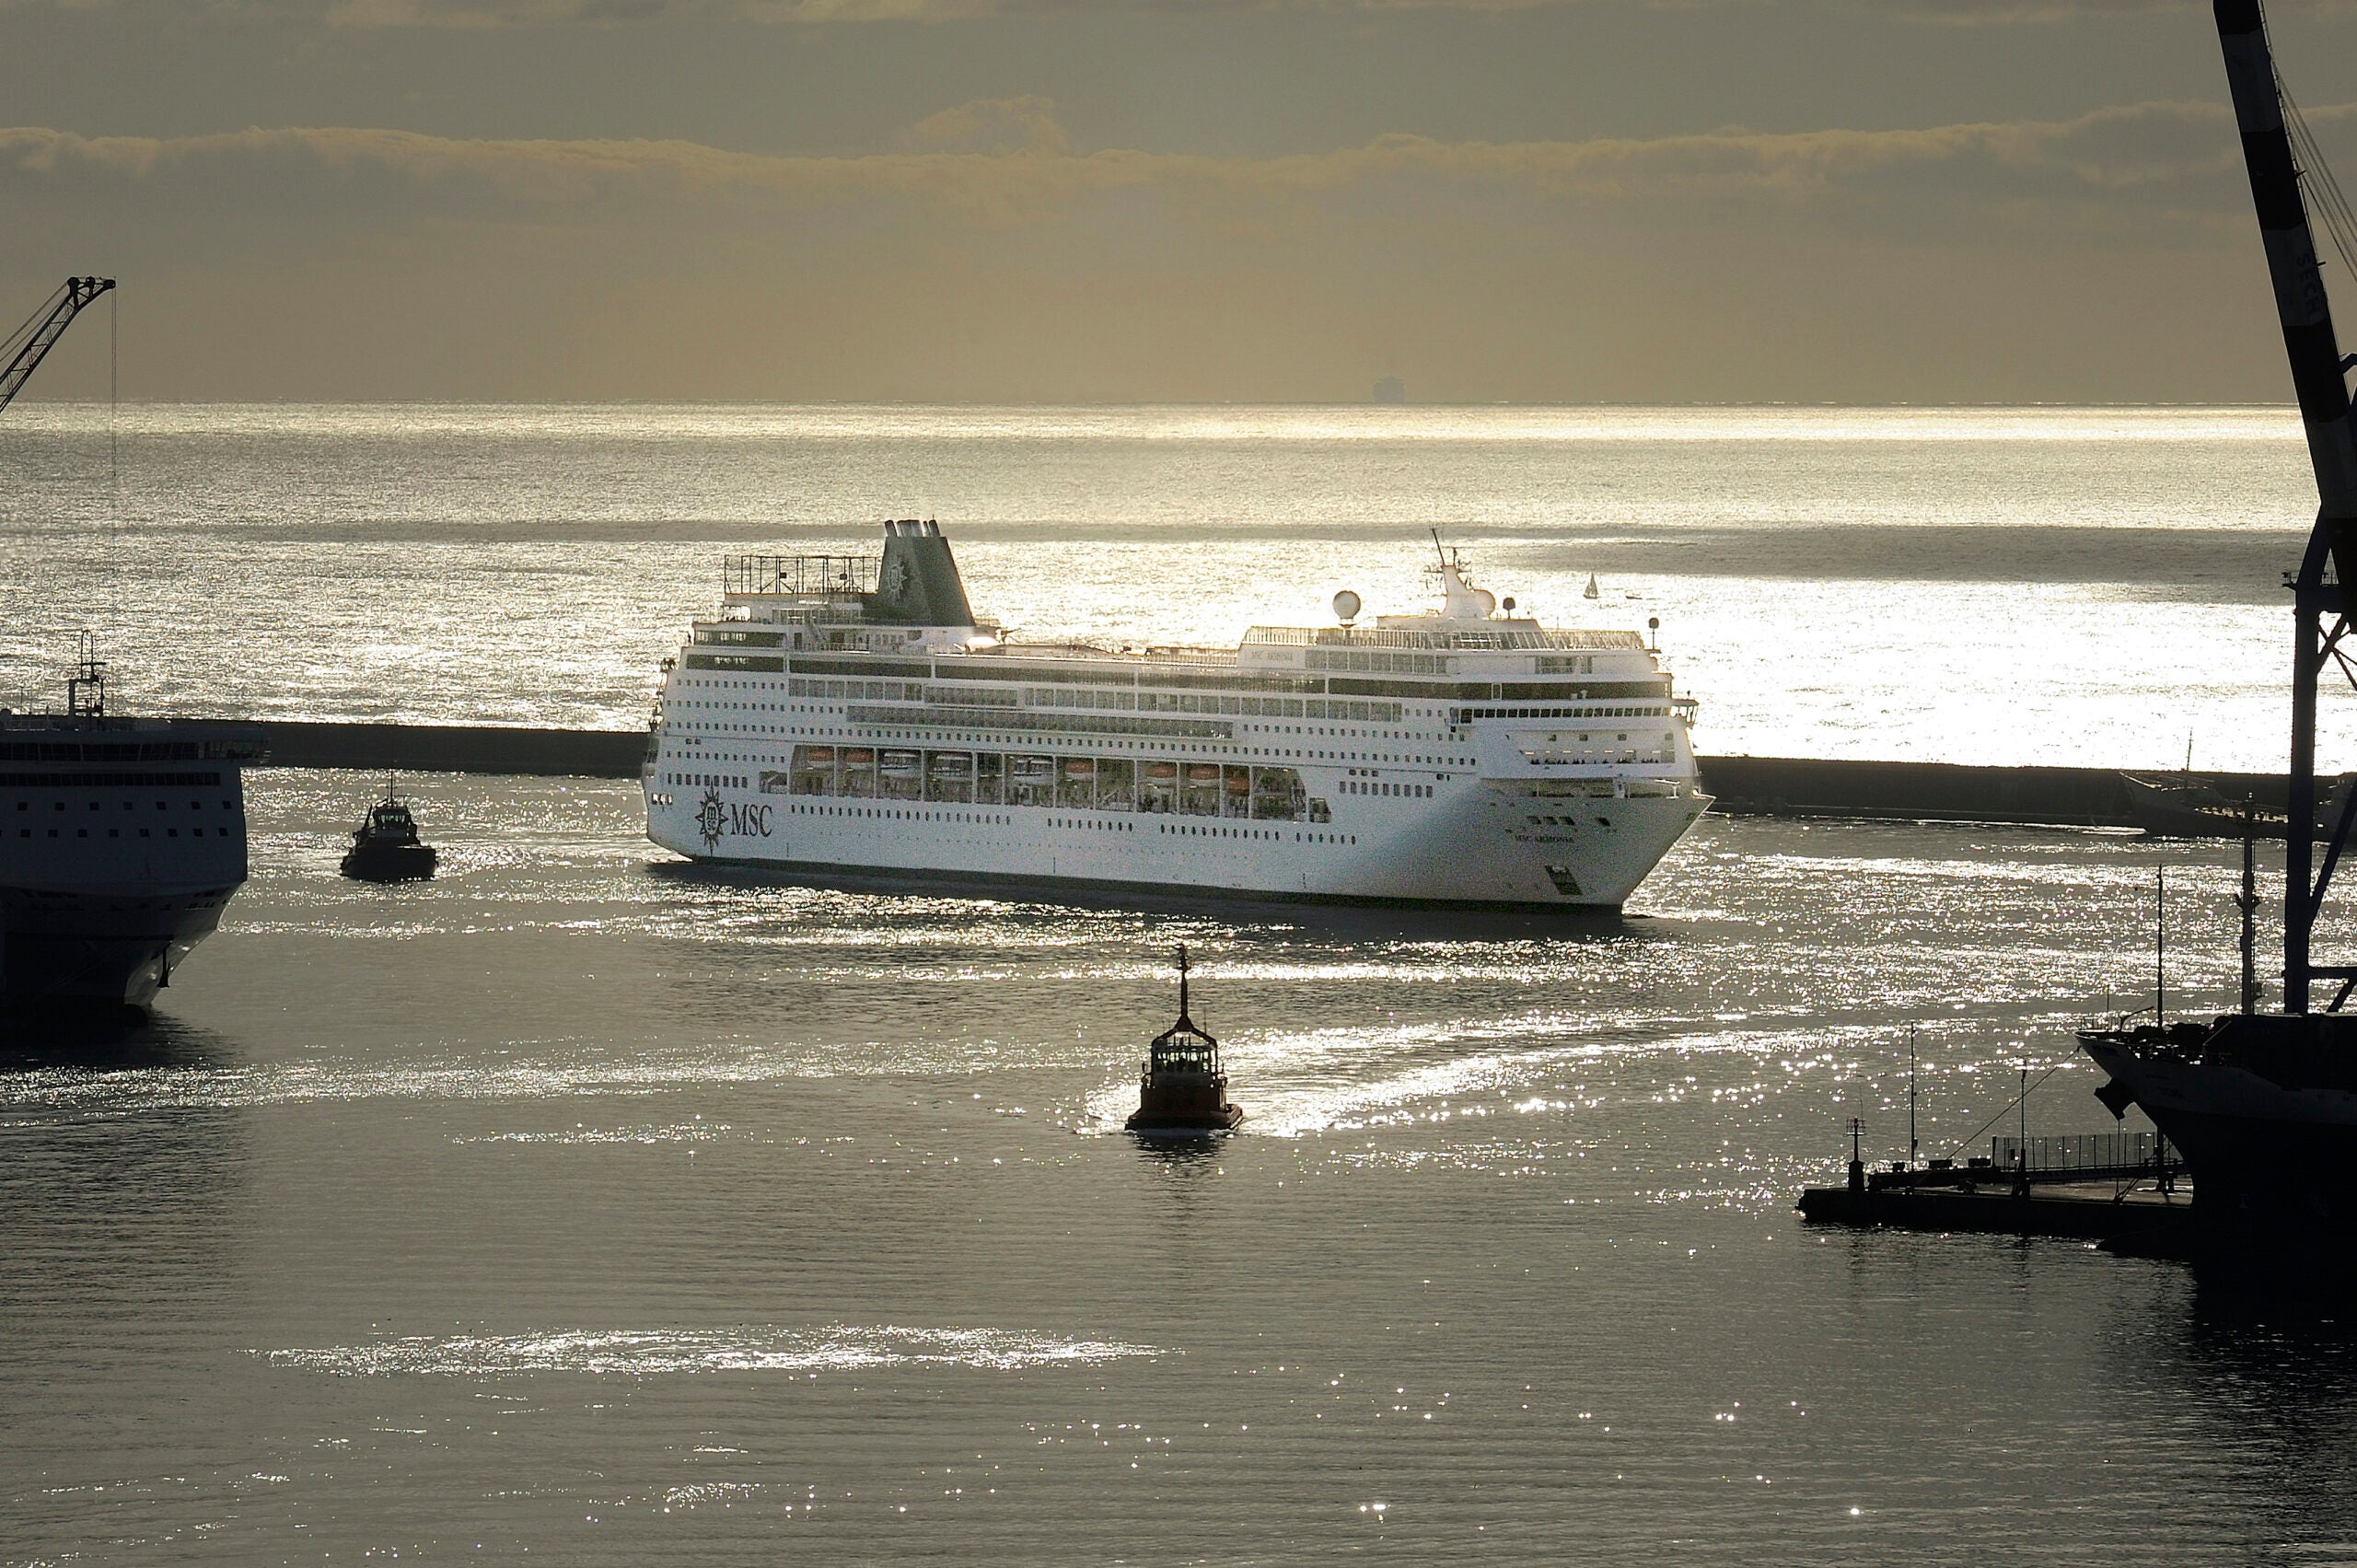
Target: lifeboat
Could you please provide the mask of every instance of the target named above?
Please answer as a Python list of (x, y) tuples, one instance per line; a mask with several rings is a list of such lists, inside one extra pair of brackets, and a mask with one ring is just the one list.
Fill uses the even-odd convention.
[(922, 769), (922, 753), (912, 750), (886, 749), (880, 753), (879, 770), (882, 773), (889, 777), (912, 779), (920, 776)]
[(1096, 759), (1084, 757), (1065, 758), (1062, 763), (1063, 775), (1067, 778), (1075, 780), (1094, 778), (1097, 771)]
[(971, 754), (961, 752), (936, 752), (931, 757), (930, 771), (936, 777), (964, 778), (970, 775), (973, 770)]
[(1143, 764), (1144, 777), (1150, 781), (1162, 782), (1174, 781), (1178, 775), (1178, 765), (1175, 761), (1150, 761)]
[(806, 767), (816, 768), (830, 767), (835, 761), (836, 749), (831, 746), (809, 746), (801, 748)]
[(1030, 756), (1018, 756), (1013, 759), (1012, 776), (1016, 782), (1043, 784), (1052, 780), (1054, 768), (1054, 759), (1049, 757)]
[(875, 766), (876, 753), (871, 748), (843, 748), (842, 754), (843, 766), (853, 769), (867, 769)]
[(1223, 777), (1223, 768), (1217, 763), (1198, 763), (1189, 765), (1187, 769), (1188, 782), (1191, 784), (1218, 784)]

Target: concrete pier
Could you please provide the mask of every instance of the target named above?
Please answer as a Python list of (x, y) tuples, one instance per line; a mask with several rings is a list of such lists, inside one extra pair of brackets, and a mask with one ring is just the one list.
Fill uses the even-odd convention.
[(1705, 788), (1718, 797), (1714, 809), (1726, 814), (1802, 815), (1893, 819), (1925, 819), (2068, 825), (2131, 826), (2127, 796), (2115, 770), (2074, 767), (1980, 767), (1937, 763), (1743, 757), (1700, 758)]
[(2150, 1181), (2135, 1186), (2100, 1180), (2043, 1185), (2018, 1191), (2000, 1177), (1992, 1184), (1977, 1187), (1814, 1188), (1804, 1191), (1797, 1207), (1805, 1219), (1816, 1223), (1941, 1233), (1972, 1233), (2067, 1237), (2098, 1242), (2114, 1250), (2144, 1256), (2186, 1257), (2197, 1250), (2198, 1235), (2189, 1183), (2180, 1183), (2173, 1193), (2159, 1192)]
[[(1919, 762), (1739, 757), (1701, 757), (1704, 786), (1718, 797), (1714, 810), (1730, 815), (1758, 814), (1906, 820), (1930, 819), (2051, 825), (2134, 827), (2119, 771), (2110, 768), (2045, 766), (1991, 767)], [(2227, 799), (2251, 796), (2262, 805), (2280, 805), (2286, 792), (2282, 775), (2206, 773)]]
[[(2119, 827), (2134, 826), (2118, 771), (2093, 767), (1982, 767), (1936, 763), (1736, 756), (1700, 758), (1704, 784), (1722, 814)], [(270, 763), (281, 766), (636, 778), (647, 741), (644, 731), (326, 722), (190, 720), (266, 739)], [(2263, 802), (2282, 797), (2283, 781), (2276, 775), (2212, 774), (2230, 799), (2249, 793)]]
[(226, 733), (261, 736), (268, 749), (266, 763), (278, 766), (635, 779), (646, 749), (646, 732), (362, 723), (210, 720), (181, 720), (192, 726), (215, 725)]
[[(2062, 769), (2061, 765), (1989, 770), (1942, 761), (1853, 761), (1797, 757), (1701, 757), (1701, 781), (1725, 816), (1843, 816), (1872, 820), (1955, 820), (1958, 823), (2045, 823), (2080, 828), (2134, 828), (2126, 794), (2115, 769)], [(583, 778), (636, 778), (645, 753), (645, 731), (612, 731), (609, 728), (512, 728), (486, 724), (291, 724), (276, 718), (247, 723), (219, 718), (223, 731), (260, 732), (269, 745), (269, 761), (294, 769), (405, 769), (431, 773), (530, 773)], [(2264, 773), (2215, 773), (2226, 796), (2282, 797), (2285, 781)]]

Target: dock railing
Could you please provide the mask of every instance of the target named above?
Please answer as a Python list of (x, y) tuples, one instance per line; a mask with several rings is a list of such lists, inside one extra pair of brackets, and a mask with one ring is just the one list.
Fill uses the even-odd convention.
[(2137, 1176), (2181, 1167), (2181, 1160), (2157, 1132), (2114, 1132), (2040, 1136), (2023, 1141), (2010, 1136), (1991, 1138), (1991, 1167), (2001, 1177), (2026, 1173), (2030, 1180), (2071, 1180)]
[(1887, 1168), (1861, 1171), (1852, 1179), (1865, 1190), (1877, 1192), (1925, 1189), (2011, 1187), (2020, 1191), (2033, 1185), (2110, 1180), (2130, 1185), (2157, 1179), (2167, 1191), (2187, 1169), (2181, 1154), (2156, 1132), (2148, 1131), (2056, 1135), (2030, 1138), (1991, 1137), (1989, 1156), (1968, 1160), (1936, 1159), (1916, 1166), (1895, 1160)]

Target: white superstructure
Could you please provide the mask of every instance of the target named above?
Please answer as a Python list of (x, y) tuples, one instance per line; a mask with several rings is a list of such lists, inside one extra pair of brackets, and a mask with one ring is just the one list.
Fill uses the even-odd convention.
[[(1445, 559), (1438, 610), (1318, 629), (1253, 627), (1237, 650), (1021, 645), (971, 612), (946, 541), (933, 523), (888, 522), (881, 557), (732, 557), (720, 617), (698, 623), (665, 672), (643, 776), (651, 840), (694, 860), (949, 883), (988, 881), (1393, 903), (1618, 908), (1704, 808), (1688, 734), (1692, 709), (1635, 632), (1551, 630), (1505, 612)], [(1355, 620), (1355, 596), (1341, 595), (1337, 609)]]

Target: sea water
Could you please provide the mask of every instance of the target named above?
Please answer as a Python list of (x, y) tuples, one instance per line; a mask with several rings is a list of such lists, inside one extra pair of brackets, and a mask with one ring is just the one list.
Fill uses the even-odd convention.
[[(876, 551), (884, 517), (937, 518), (954, 543), (976, 609), (1026, 640), (1228, 646), (1252, 623), (1330, 625), (1332, 595), (1349, 587), (1375, 615), (1427, 609), (1435, 541), (1461, 552), (1480, 581), (1548, 623), (1658, 629), (1680, 691), (1700, 700), (1702, 752), (2168, 767), (2281, 768), (2287, 748), (2288, 594), (2316, 503), (2293, 410), (889, 409), (886, 408), (29, 405), (0, 430), (0, 703), (52, 701), (82, 628), (99, 632), (122, 705), (238, 715), (637, 727), (690, 617), (715, 612), (728, 553)], [(2328, 767), (2357, 766), (2357, 726), (2331, 707), (2322, 745)]]
[[(1871, 1159), (1906, 1154), (1911, 1029), (1922, 1152), (1968, 1156), (1996, 1133), (2107, 1128), (2070, 1028), (2152, 1003), (2154, 875), (2169, 877), (2171, 1013), (2220, 1009), (2233, 990), (2235, 848), (2003, 827), (1705, 819), (1617, 918), (1574, 921), (878, 892), (700, 873), (649, 845), (627, 783), (417, 775), (405, 783), (444, 861), (435, 883), (389, 889), (341, 881), (333, 862), (368, 793), (359, 775), (268, 769), (250, 775), (255, 877), (138, 1029), (13, 1029), (0, 1051), (0, 1562), (1038, 1561), (2325, 1562), (2357, 1551), (2357, 1353), (2337, 1304), (2253, 1301), (2233, 1280), (2054, 1241), (1823, 1231), (1790, 1212), (1801, 1184), (1838, 1179), (1853, 1115)], [(1663, 625), (1683, 681), (1763, 752), (1849, 737), (1857, 755), (2168, 761), (2188, 702), (2216, 716), (2221, 765), (2233, 714), (2272, 723), (2273, 550), (2297, 548), (2298, 439), (2282, 414), (918, 413), (910, 436), (885, 411), (125, 410), (121, 518), (11, 501), (10, 632), (27, 669), (54, 656), (37, 630), (109, 617), (127, 691), (218, 712), (628, 724), (683, 619), (713, 600), (722, 551), (862, 544), (850, 515), (941, 515), (983, 608), (1042, 634), (1197, 641), (1263, 619), (1314, 620), (1329, 584), (1412, 599), (1422, 515), (1548, 619), (1576, 620), (1587, 575)], [(1145, 1148), (1120, 1132), (1144, 1040), (1170, 1021), (1178, 941), (1248, 1120), (1206, 1148)], [(1978, 733), (1926, 668), (1991, 703), (2047, 703), (2147, 749), (2118, 759), (2017, 723)], [(91, 465), (91, 411), (43, 411), (22, 445), (62, 497)], [(2210, 679), (2160, 718), (2129, 711), (2206, 654)], [(2059, 649), (2000, 675), (1979, 644)], [(2194, 516), (2202, 463), (2242, 465)], [(1849, 668), (1864, 684), (1810, 695), (1799, 678)], [(1871, 743), (1834, 699), (1877, 705)], [(1703, 428), (1752, 431), (1734, 462)]]

